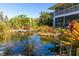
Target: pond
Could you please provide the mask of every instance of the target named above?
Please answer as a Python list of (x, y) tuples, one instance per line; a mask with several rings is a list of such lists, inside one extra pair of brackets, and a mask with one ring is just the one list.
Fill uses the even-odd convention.
[(52, 44), (52, 39), (54, 38), (47, 36), (49, 37), (45, 36), (42, 36), (38, 35), (35, 33), (34, 33), (30, 35), (29, 33), (25, 32), (14, 32), (13, 34), (13, 32), (9, 34), (0, 34), (0, 55), (7, 56), (21, 56), (19, 55), (24, 56), (50, 56), (55, 55), (55, 52), (52, 50), (55, 48), (55, 44), (53, 42)]

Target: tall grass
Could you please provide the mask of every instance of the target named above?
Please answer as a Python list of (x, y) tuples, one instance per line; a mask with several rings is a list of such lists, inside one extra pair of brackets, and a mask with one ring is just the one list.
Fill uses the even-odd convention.
[(6, 42), (4, 41), (8, 41), (8, 39), (6, 39), (10, 37), (11, 27), (10, 29), (10, 24), (8, 23), (6, 23), (2, 21), (1, 23), (0, 21), (0, 43), (2, 41)]

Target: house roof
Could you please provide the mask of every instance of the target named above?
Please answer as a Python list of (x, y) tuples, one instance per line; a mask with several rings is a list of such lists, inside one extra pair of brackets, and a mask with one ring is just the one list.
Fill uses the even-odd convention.
[(63, 3), (59, 3), (55, 4), (55, 5), (48, 8), (48, 9), (52, 10), (65, 4)]

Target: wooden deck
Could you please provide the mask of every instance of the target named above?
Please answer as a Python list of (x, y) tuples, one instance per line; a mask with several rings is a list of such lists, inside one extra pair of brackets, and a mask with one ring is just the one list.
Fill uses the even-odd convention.
[(41, 32), (37, 33), (38, 34), (44, 36), (54, 36), (54, 34), (52, 33), (39, 33)]

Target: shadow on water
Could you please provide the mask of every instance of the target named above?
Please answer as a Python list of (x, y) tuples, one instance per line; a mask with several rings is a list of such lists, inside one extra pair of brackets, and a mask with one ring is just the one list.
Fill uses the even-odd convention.
[(12, 32), (14, 33), (9, 33), (11, 34), (7, 36), (3, 34), (0, 34), (0, 55), (10, 56), (8, 55), (17, 56), (22, 55), (22, 56), (26, 55), (24, 56), (49, 56), (54, 55), (54, 51), (51, 51), (51, 48), (52, 50), (55, 46), (56, 45), (52, 44), (51, 45), (52, 37), (45, 37), (34, 34), (30, 35), (29, 34), (28, 32)]

